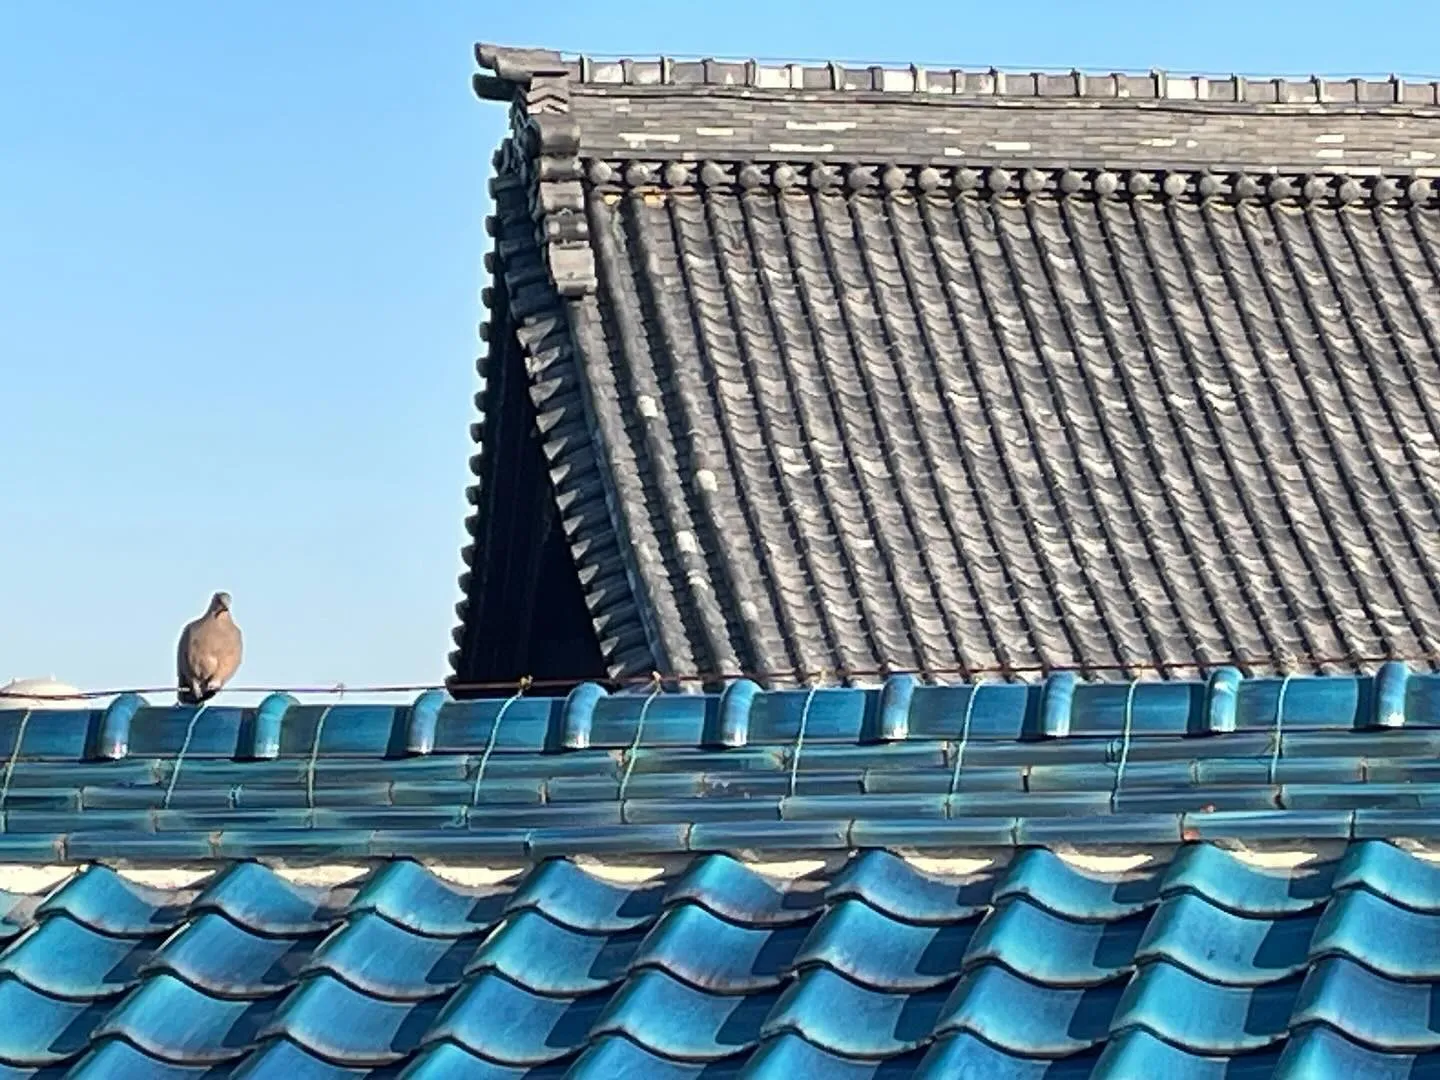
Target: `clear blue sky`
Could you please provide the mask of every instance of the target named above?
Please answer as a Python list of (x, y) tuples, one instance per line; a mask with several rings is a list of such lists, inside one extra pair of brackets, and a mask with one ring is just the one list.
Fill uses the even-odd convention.
[(1021, 68), (1421, 74), (1439, 67), (1440, 9), (1417, 4), (986, 3), (729, 0), (723, 3), (268, 0), (260, 2), (0, 0), (0, 677), (50, 674), (85, 687), (169, 683), (176, 633), (218, 587), (229, 589), (248, 642), (243, 684), (432, 681), (445, 675), (465, 503), (489, 153), (503, 133), (505, 109), (470, 96), (475, 39), (594, 52), (887, 60)]

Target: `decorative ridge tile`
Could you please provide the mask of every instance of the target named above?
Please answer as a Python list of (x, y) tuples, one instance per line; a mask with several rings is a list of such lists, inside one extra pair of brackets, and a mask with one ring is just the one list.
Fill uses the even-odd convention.
[(1440, 81), (1363, 77), (1285, 76), (1172, 74), (1155, 69), (1147, 73), (1027, 72), (917, 65), (793, 62), (775, 60), (668, 57), (626, 59), (581, 55), (567, 59), (560, 52), (477, 43), (477, 63), (500, 79), (524, 87), (538, 77), (565, 76), (581, 86), (622, 86), (630, 90), (688, 89), (703, 92), (710, 89), (864, 93), (950, 95), (981, 98), (1025, 98), (1144, 102), (1149, 101), (1280, 104), (1435, 104)]
[[(297, 746), (294, 761), (196, 759), (172, 793), (175, 799), (225, 790), (227, 806), (191, 806), (189, 814), (241, 820), (247, 814), (367, 807), (381, 815), (419, 812), (425, 785), (438, 785), (481, 815), (490, 808), (533, 806), (545, 783), (599, 783), (576, 801), (618, 801), (619, 753), (636, 749), (635, 789), (647, 800), (728, 797), (725, 789), (711, 791), (730, 762), (749, 761), (745, 748), (771, 754), (787, 774), (802, 715), (806, 726), (800, 773), (825, 765), (833, 772), (851, 761), (885, 770), (885, 763), (932, 764), (957, 781), (935, 790), (873, 790), (874, 795), (1003, 794), (1005, 787), (971, 792), (966, 768), (993, 768), (1001, 756), (1015, 755), (1053, 790), (1133, 795), (1176, 785), (1234, 784), (1243, 777), (1299, 789), (1335, 781), (1314, 770), (1321, 760), (1352, 754), (1383, 759), (1381, 768), (1440, 751), (1440, 674), (1396, 674), (1238, 678), (1200, 681), (1082, 682), (1063, 672), (1040, 684), (917, 684), (902, 701), (894, 685), (916, 683), (912, 675), (894, 676), (881, 688), (757, 689), (740, 704), (722, 694), (665, 693), (663, 716), (649, 719), (636, 742), (643, 702), (630, 694), (607, 694), (597, 686), (579, 699), (522, 699), (529, 712), (502, 717), (506, 701), (441, 701), (383, 710), (357, 703), (332, 706), (335, 727), (375, 728), (372, 738), (319, 749), (308, 786), (310, 745)], [(134, 813), (136, 821), (165, 823), (181, 810), (94, 802), (124, 789), (164, 799), (166, 782), (137, 783), (122, 760), (86, 761), (85, 810)], [(13, 805), (11, 815), (77, 812), (63, 770), (76, 767), (22, 755), (15, 762), (11, 791), (14, 800), (43, 796), (62, 805)], [(445, 744), (397, 755), (392, 738), (421, 709), (434, 711), (450, 733)], [(523, 720), (524, 732), (499, 743), (479, 786), (473, 781), (496, 720), (506, 731)], [(735, 722), (723, 737), (707, 719), (724, 698)], [(46, 718), (55, 726), (89, 723), (86, 710), (55, 710)], [(0, 743), (22, 713), (0, 707)], [(659, 784), (684, 761), (697, 774), (675, 777), (673, 793)], [(874, 727), (883, 708), (893, 714), (894, 730), (883, 734)], [(313, 718), (296, 714), (297, 742), (303, 742)], [(963, 735), (968, 753), (956, 778), (954, 754)], [(1115, 765), (1126, 741), (1127, 774), (1117, 780)], [(1262, 756), (1279, 734), (1282, 752), (1273, 762)], [(1387, 704), (1402, 683), (1409, 691), (1394, 711)], [(1296, 758), (1308, 759), (1311, 779), (1295, 772)], [(1232, 778), (1218, 764), (1233, 753)], [(282, 733), (290, 713), (274, 713)], [(173, 766), (173, 757), (160, 757), (161, 773)], [(356, 772), (373, 773), (372, 781), (356, 783)], [(1099, 762), (1112, 766), (1107, 772), (1088, 775)], [(403, 785), (404, 803), (395, 802), (395, 785)], [(821, 790), (804, 793), (819, 800), (833, 795)], [(151, 708), (157, 716), (186, 710)], [(505, 787), (524, 778), (524, 789)]]

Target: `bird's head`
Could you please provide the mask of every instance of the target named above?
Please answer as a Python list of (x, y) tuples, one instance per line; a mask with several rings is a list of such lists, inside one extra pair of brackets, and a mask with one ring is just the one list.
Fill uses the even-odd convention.
[(216, 615), (223, 612), (228, 613), (231, 608), (231, 598), (228, 592), (221, 591), (214, 594), (209, 606), (209, 614)]

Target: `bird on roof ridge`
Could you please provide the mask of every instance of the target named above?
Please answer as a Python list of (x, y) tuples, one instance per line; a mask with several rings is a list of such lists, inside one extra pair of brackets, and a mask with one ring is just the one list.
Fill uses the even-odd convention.
[(242, 633), (231, 616), (231, 596), (222, 590), (214, 594), (204, 615), (187, 624), (180, 635), (177, 652), (177, 696), (180, 703), (198, 705), (212, 698), (233, 677), (241, 662), (243, 650)]

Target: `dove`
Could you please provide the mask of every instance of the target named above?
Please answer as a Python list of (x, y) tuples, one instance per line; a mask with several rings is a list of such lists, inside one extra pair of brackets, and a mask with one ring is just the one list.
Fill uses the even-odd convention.
[(180, 636), (177, 653), (178, 700), (183, 704), (201, 704), (215, 695), (236, 672), (242, 659), (242, 634), (231, 615), (231, 598), (227, 592), (216, 592), (212, 598), (205, 614), (185, 626)]

